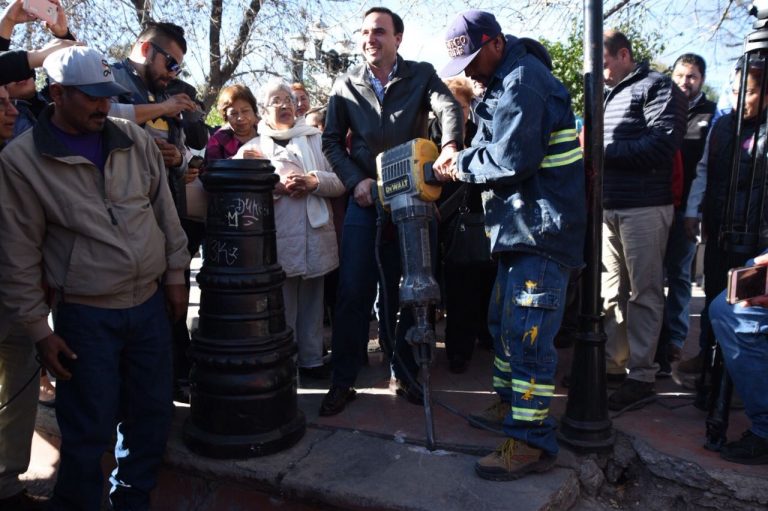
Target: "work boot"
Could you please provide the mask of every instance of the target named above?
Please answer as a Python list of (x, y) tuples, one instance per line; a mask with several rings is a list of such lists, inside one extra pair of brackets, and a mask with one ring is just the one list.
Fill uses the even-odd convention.
[(768, 439), (759, 436), (748, 430), (742, 434), (741, 439), (727, 444), (721, 448), (720, 455), (725, 460), (741, 464), (752, 465), (768, 464)]
[(628, 379), (623, 383), (619, 387), (608, 399), (608, 406), (609, 410), (616, 411), (622, 410), (643, 400), (654, 395), (654, 384), (651, 382), (643, 382), (631, 379)]
[(347, 403), (355, 399), (356, 392), (353, 388), (332, 385), (322, 402), (319, 411), (319, 416), (330, 416), (335, 415), (343, 411)]
[(475, 471), (481, 478), (496, 481), (505, 481), (517, 479), (529, 473), (544, 472), (552, 468), (556, 462), (557, 456), (532, 447), (523, 442), (513, 439), (508, 439), (503, 443), (492, 453), (478, 460), (475, 465)]
[(510, 403), (502, 401), (499, 397), (493, 404), (481, 412), (467, 415), (470, 426), (482, 429), (501, 430), (503, 426), (503, 421), (509, 412), (511, 407)]
[(687, 360), (680, 362), (677, 366), (677, 371), (681, 373), (690, 374), (701, 374), (703, 367), (704, 359), (703, 355), (700, 353), (695, 356)]

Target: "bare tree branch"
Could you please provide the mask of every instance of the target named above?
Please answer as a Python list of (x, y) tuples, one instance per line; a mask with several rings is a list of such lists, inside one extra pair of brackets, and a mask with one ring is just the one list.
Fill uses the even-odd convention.
[(152, 6), (151, 4), (151, 0), (132, 0), (132, 3), (136, 11), (137, 19), (140, 27), (144, 27), (147, 22), (152, 20), (151, 11)]
[(610, 8), (606, 11), (604, 13), (603, 19), (605, 20), (618, 12), (623, 8), (629, 4), (632, 0), (620, 0), (617, 4)]
[(722, 14), (719, 19), (713, 30), (713, 35), (717, 33), (724, 23), (728, 18), (730, 10), (734, 3), (734, 0), (729, 0), (727, 6), (723, 10)]

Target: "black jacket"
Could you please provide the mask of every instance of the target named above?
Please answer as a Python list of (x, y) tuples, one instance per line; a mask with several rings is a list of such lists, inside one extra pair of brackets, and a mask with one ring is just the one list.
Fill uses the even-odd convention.
[(673, 203), (671, 180), (674, 153), (680, 148), (685, 129), (687, 102), (684, 94), (673, 83), (669, 77), (652, 70), (644, 62), (605, 95), (604, 146), (603, 208), (616, 209), (665, 205)]
[(687, 202), (692, 182), (696, 175), (696, 167), (703, 154), (707, 137), (711, 126), (711, 121), (716, 109), (716, 104), (708, 99), (703, 93), (693, 106), (688, 109), (687, 120), (687, 129), (682, 142), (681, 149), (684, 172), (684, 183), (683, 194), (681, 203), (684, 207)]
[[(458, 146), (462, 141), (461, 108), (445, 84), (440, 80), (431, 64), (404, 60), (398, 54), (396, 74), (387, 85), (383, 103), (379, 103), (371, 84), (364, 64), (356, 66), (335, 82), (328, 106), (325, 129), (322, 136), (323, 152), (334, 170), (349, 191), (365, 178), (376, 178), (376, 156), (381, 152), (416, 138), (428, 138), (428, 114), (431, 109), (441, 122), (443, 136), (442, 145), (454, 140)], [(350, 147), (347, 151), (347, 136), (350, 131)]]

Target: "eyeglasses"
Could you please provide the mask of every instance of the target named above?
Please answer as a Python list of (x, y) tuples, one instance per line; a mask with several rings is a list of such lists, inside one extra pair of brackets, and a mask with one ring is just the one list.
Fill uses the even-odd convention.
[(226, 117), (229, 118), (234, 119), (242, 117), (247, 117), (253, 115), (254, 111), (250, 108), (247, 108), (239, 111), (235, 110), (226, 110), (225, 113)]
[(279, 98), (272, 98), (267, 105), (269, 107), (275, 107), (275, 108), (283, 106), (294, 106), (293, 100), (289, 97), (281, 99)]
[(159, 53), (165, 57), (166, 61), (166, 70), (177, 75), (181, 73), (182, 67), (175, 58), (166, 51), (156, 44), (151, 42), (151, 44), (156, 53)]

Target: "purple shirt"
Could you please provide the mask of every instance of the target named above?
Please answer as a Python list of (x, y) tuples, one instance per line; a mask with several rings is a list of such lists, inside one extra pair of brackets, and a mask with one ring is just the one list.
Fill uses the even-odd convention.
[(90, 133), (79, 135), (74, 135), (64, 132), (51, 122), (51, 131), (61, 143), (75, 155), (80, 156), (90, 161), (103, 173), (106, 159), (102, 149), (102, 132)]

